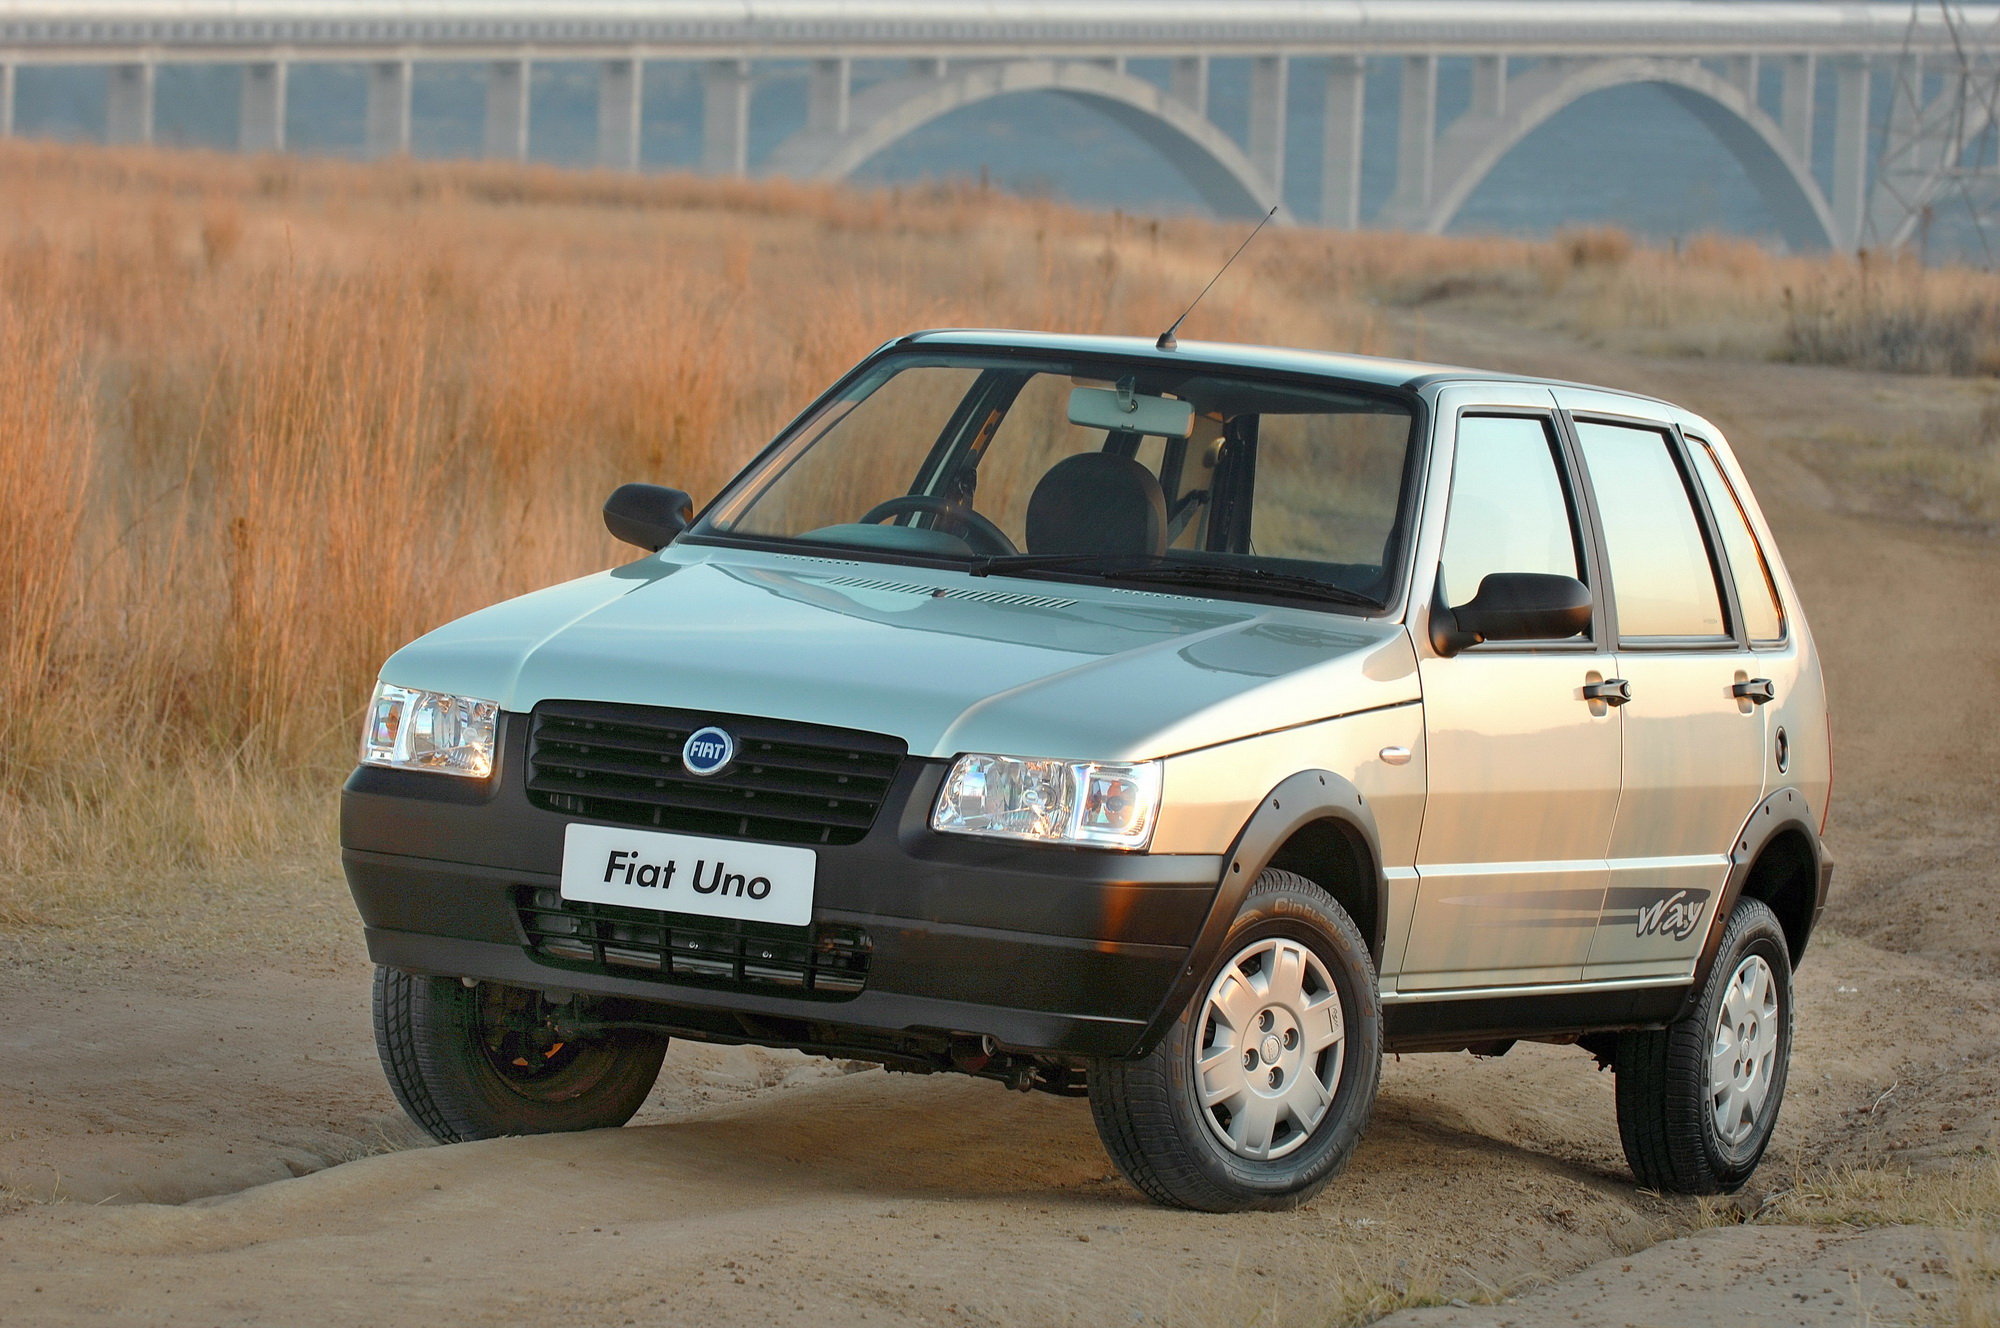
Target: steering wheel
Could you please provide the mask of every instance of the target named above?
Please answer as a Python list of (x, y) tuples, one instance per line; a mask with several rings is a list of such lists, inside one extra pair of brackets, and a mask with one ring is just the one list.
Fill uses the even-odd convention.
[(896, 516), (917, 513), (931, 513), (956, 530), (980, 554), (1013, 555), (1019, 550), (1003, 530), (969, 506), (931, 495), (903, 495), (878, 503), (861, 516), (860, 524), (875, 524)]

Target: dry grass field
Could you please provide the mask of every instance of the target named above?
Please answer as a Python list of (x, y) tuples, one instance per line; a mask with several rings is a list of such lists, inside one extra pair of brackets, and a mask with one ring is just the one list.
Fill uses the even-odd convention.
[[(1097, 216), (961, 188), (869, 195), (796, 187), (454, 166), (362, 166), (8, 145), (0, 153), (0, 582), (0, 918), (21, 921), (88, 904), (84, 879), (142, 885), (165, 869), (325, 845), (328, 783), (344, 762), (364, 689), (383, 656), (421, 631), (492, 600), (608, 564), (617, 552), (588, 515), (612, 485), (634, 477), (675, 483), (704, 498), (797, 407), (873, 344), (914, 327), (968, 325), (1148, 333), (1166, 324), (1233, 245), (1234, 228)], [(1194, 335), (1424, 356), (1423, 322), (1392, 332), (1383, 311), (1484, 299), (1608, 342), (1910, 369), (2000, 369), (2000, 280), (1980, 274), (1774, 258), (1751, 246), (1704, 239), (1674, 251), (1636, 249), (1618, 232), (1587, 232), (1544, 243), (1278, 232), (1264, 238), (1189, 324)], [(1920, 482), (1979, 520), (1997, 517), (1992, 416), (1969, 448), (1912, 435), (1869, 447), (1853, 464)]]
[[(486, 602), (621, 561), (595, 510), (619, 481), (672, 482), (703, 499), (817, 391), (870, 347), (916, 327), (969, 325), (1156, 334), (1240, 240), (1242, 227), (1091, 214), (954, 185), (886, 193), (464, 165), (359, 165), (0, 143), (0, 991), (25, 1017), (0, 1037), (0, 1208), (17, 1292), (65, 1267), (102, 1285), (24, 1322), (99, 1322), (176, 1287), (193, 1313), (228, 1322), (271, 1266), (264, 1235), (298, 1250), (283, 1321), (380, 1323), (367, 1301), (345, 1301), (364, 1250), (447, 1321), (566, 1312), (583, 1321), (664, 1322), (693, 1305), (715, 1322), (770, 1322), (793, 1304), (924, 1322), (1115, 1322), (1331, 1324), (1449, 1299), (1486, 1300), (1746, 1213), (1634, 1192), (1618, 1156), (1607, 1082), (1571, 1050), (1525, 1046), (1499, 1064), (1426, 1056), (1387, 1068), (1383, 1106), (1353, 1173), (1309, 1213), (1223, 1221), (1147, 1210), (1117, 1185), (1075, 1104), (678, 1044), (643, 1128), (569, 1140), (515, 1140), (410, 1154), (367, 1044), (365, 970), (333, 865), (333, 804), (374, 669), (400, 643)], [(1836, 928), (1802, 973), (1801, 1071), (1756, 1218), (1828, 1232), (1898, 1221), (1963, 1233), (1921, 1257), (1956, 1270), (1921, 1314), (1974, 1328), (1994, 1323), (2000, 1191), (1986, 1137), (2000, 1080), (2000, 931), (1987, 919), (2000, 757), (1984, 739), (2000, 693), (1983, 607), (2000, 591), (2000, 276), (1869, 260), (1785, 258), (1720, 238), (1647, 249), (1610, 230), (1533, 241), (1268, 231), (1188, 323), (1186, 335), (1477, 362), (1655, 391), (1715, 416), (1743, 452), (1830, 655), (1838, 742)], [(587, 1293), (493, 1279), (487, 1245), (593, 1236), (610, 1212), (650, 1261), (642, 1278), (604, 1241), (572, 1253), (605, 1280)], [(721, 1264), (658, 1208), (715, 1201), (708, 1174), (732, 1178), (724, 1228), (756, 1234), (757, 1261)], [(374, 1152), (397, 1152), (205, 1206), (92, 1211), (93, 1201), (212, 1196)], [(1963, 683), (1949, 707), (1919, 706), (1904, 683), (1923, 664)], [(1915, 661), (1882, 628), (1894, 615), (1939, 656)], [(547, 1209), (514, 1201), (524, 1175), (541, 1178)], [(1311, 1262), (1304, 1284), (1268, 1278), (1289, 1257)]]
[[(675, 483), (704, 498), (810, 396), (873, 344), (915, 327), (968, 325), (1148, 333), (1166, 324), (1233, 245), (1234, 229), (1086, 214), (963, 188), (863, 195), (776, 184), (631, 179), (471, 166), (357, 166), (7, 144), (0, 154), (0, 583), (0, 919), (23, 921), (90, 906), (88, 882), (138, 887), (167, 869), (325, 846), (330, 825), (324, 791), (344, 762), (365, 688), (383, 656), (421, 631), (492, 600), (606, 565), (618, 555), (588, 514), (611, 486), (633, 477)], [(1774, 258), (1751, 246), (1704, 239), (1674, 251), (1642, 250), (1603, 230), (1541, 243), (1294, 232), (1267, 235), (1189, 324), (1197, 336), (1425, 356), (1423, 323), (1392, 333), (1383, 311), (1483, 299), (1609, 342), (1902, 369), (2000, 370), (2000, 280), (1980, 274)], [(1920, 432), (1866, 448), (1853, 464), (1923, 484), (1979, 520), (1997, 517), (1993, 415), (1972, 445), (1938, 446)]]

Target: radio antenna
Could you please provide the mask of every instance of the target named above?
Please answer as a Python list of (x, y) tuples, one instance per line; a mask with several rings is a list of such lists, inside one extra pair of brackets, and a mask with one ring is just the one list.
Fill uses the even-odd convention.
[(1275, 215), (1278, 209), (1275, 204), (1226, 262), (1183, 313), (1156, 341), (1156, 349), (1163, 351), (1173, 351), (1177, 349), (1176, 331), (1221, 277)]

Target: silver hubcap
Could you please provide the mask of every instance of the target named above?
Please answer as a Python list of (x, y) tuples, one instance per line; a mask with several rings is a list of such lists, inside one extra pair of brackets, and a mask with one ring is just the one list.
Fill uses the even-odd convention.
[(1345, 1029), (1338, 993), (1323, 962), (1296, 941), (1274, 938), (1255, 942), (1238, 953), (1212, 984), (1203, 1006), (1195, 1057), (1195, 1085), (1203, 1113), (1218, 1138), (1236, 1155), (1257, 1160), (1278, 1159), (1304, 1144), (1330, 1107), (1341, 1077)]
[(1725, 1145), (1735, 1146), (1749, 1138), (1757, 1127), (1772, 1086), (1780, 1045), (1779, 1007), (1775, 975), (1765, 959), (1753, 954), (1740, 962), (1725, 991), (1711, 1050), (1709, 1094), (1717, 1135)]

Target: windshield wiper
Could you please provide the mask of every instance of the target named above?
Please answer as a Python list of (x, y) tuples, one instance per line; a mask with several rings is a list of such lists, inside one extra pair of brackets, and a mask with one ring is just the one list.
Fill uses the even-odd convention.
[(1382, 608), (1381, 601), (1335, 584), (1310, 577), (1245, 566), (1192, 562), (1168, 562), (1155, 555), (1079, 554), (989, 556), (976, 562), (968, 570), (973, 577), (1048, 569), (1093, 572), (1122, 579), (1234, 589), (1266, 589), (1355, 607)]
[(970, 575), (977, 577), (1047, 568), (1087, 567), (1091, 565), (1105, 566), (1107, 570), (1131, 563), (1149, 564), (1161, 562), (1160, 558), (1154, 555), (1087, 553), (1083, 554), (1026, 554), (992, 555), (976, 560), (968, 569)]
[(1118, 570), (1114, 574), (1125, 579), (1243, 589), (1267, 589), (1357, 607), (1382, 608), (1380, 600), (1314, 577), (1271, 571), (1263, 568), (1195, 563), (1168, 563), (1157, 566)]

